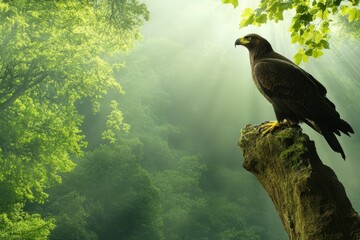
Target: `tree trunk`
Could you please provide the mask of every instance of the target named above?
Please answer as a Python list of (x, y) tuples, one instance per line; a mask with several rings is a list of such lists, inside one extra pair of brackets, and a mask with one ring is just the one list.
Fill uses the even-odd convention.
[(262, 137), (258, 126), (247, 125), (242, 131), (239, 145), (243, 152), (244, 160), (243, 167), (255, 175), (270, 197), (275, 206), (290, 240), (360, 240), (360, 217), (352, 207), (344, 188), (337, 178), (333, 170), (322, 163), (317, 154), (314, 143), (307, 135), (302, 133), (301, 129), (298, 125), (282, 127)]

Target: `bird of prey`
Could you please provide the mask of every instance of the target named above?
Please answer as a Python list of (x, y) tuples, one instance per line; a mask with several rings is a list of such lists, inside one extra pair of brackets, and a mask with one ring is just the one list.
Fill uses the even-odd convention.
[(324, 136), (327, 142), (334, 151), (340, 153), (345, 161), (345, 154), (335, 134), (340, 136), (340, 132), (349, 136), (349, 133), (354, 133), (353, 129), (346, 121), (342, 120), (334, 105), (326, 96), (327, 91), (325, 87), (310, 74), (285, 57), (277, 53), (273, 50), (271, 45), (267, 40), (256, 34), (250, 34), (235, 40), (235, 46), (240, 45), (245, 46), (249, 52), (252, 75), (255, 85), (266, 99), (271, 103), (275, 112), (276, 120), (263, 125), (262, 126), (263, 135), (274, 130), (283, 124), (297, 124), (303, 122)]

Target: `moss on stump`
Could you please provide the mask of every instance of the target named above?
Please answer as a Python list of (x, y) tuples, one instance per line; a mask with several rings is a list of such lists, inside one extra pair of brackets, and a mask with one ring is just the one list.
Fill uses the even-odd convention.
[(239, 145), (243, 152), (244, 160), (243, 167), (255, 175), (269, 195), (275, 206), (290, 240), (360, 240), (360, 218), (347, 197), (343, 186), (337, 178), (333, 170), (322, 163), (316, 151), (315, 145), (298, 125), (284, 126), (262, 137), (258, 126), (248, 125), (242, 130)]

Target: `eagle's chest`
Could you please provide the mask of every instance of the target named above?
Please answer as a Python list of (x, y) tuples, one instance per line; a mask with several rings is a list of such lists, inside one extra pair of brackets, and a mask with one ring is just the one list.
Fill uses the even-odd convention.
[[(260, 74), (255, 74), (254, 70), (252, 70), (252, 78), (254, 83), (257, 88), (261, 93), (268, 101), (272, 103), (271, 99), (269, 98), (271, 97), (267, 95), (269, 94), (266, 94), (264, 90), (261, 86), (259, 82), (259, 78), (263, 77), (258, 75)], [(269, 74), (271, 74), (270, 72)]]

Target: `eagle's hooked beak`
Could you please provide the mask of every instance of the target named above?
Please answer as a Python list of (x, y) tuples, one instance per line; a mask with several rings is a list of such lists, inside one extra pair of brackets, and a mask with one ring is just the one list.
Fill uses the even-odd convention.
[(235, 43), (235, 47), (238, 45), (244, 45), (249, 43), (250, 41), (244, 38), (240, 38), (236, 40)]

